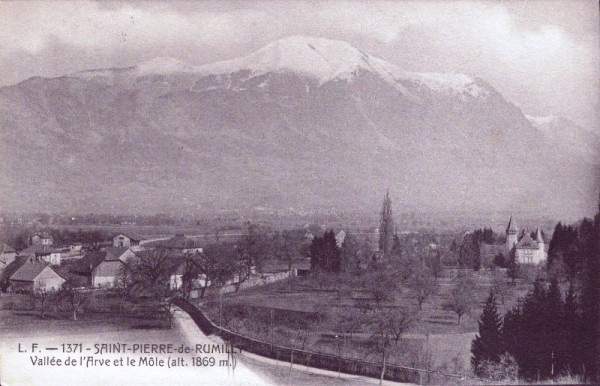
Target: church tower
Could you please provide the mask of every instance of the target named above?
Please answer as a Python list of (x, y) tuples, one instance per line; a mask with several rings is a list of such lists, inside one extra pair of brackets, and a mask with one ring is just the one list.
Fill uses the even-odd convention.
[(511, 215), (506, 231), (506, 249), (507, 255), (509, 254), (511, 250), (518, 242), (518, 227), (515, 221), (514, 220), (512, 215)]

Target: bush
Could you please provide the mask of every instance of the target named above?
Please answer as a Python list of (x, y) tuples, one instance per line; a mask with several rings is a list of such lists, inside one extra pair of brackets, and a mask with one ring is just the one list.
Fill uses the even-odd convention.
[(477, 368), (477, 372), (482, 380), (503, 383), (512, 383), (518, 381), (518, 373), (519, 369), (516, 360), (510, 354), (503, 354), (498, 362), (487, 360), (481, 362)]

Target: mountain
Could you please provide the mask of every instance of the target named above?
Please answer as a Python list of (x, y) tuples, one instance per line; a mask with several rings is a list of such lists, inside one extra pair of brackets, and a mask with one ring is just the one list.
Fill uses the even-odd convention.
[(0, 88), (0, 142), (3, 156), (0, 207), (11, 210), (84, 211), (100, 212), (189, 211), (235, 208), (274, 207), (362, 209), (377, 210), (384, 190), (390, 188), (397, 210), (528, 210), (562, 214), (587, 213), (596, 203), (598, 160), (588, 152), (555, 146), (564, 133), (535, 124), (484, 80), (467, 75), (406, 72), (397, 66), (357, 50), (345, 42), (307, 37), (290, 37), (272, 43), (245, 57), (196, 67), (170, 58), (159, 58), (130, 67), (90, 70), (53, 78), (34, 77), (16, 85)]
[(544, 139), (552, 146), (561, 149), (555, 154), (564, 158), (583, 156), (589, 163), (599, 162), (600, 146), (600, 136), (592, 131), (587, 129), (564, 117), (553, 115), (538, 117), (526, 115), (527, 119), (531, 122), (534, 127), (539, 130)]

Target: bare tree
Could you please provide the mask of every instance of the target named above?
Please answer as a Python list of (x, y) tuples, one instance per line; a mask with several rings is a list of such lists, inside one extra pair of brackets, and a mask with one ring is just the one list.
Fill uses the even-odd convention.
[(204, 285), (200, 289), (200, 298), (204, 298), (208, 286), (222, 285), (231, 271), (231, 267), (227, 267), (227, 264), (237, 252), (232, 245), (220, 243), (207, 246), (202, 253), (196, 253), (190, 256), (194, 264), (193, 266), (196, 272), (191, 272), (187, 275), (194, 278), (202, 277), (204, 281)]
[(173, 301), (177, 294), (175, 290), (171, 288), (170, 281), (171, 275), (176, 269), (181, 260), (176, 259), (166, 250), (162, 248), (156, 248), (156, 249), (144, 251), (138, 254), (138, 260), (130, 264), (131, 276), (131, 281), (129, 284), (129, 295), (136, 297), (150, 297), (155, 302), (155, 306), (169, 322), (169, 326), (172, 327), (172, 321), (175, 311)]
[(451, 292), (450, 301), (448, 305), (451, 310), (457, 315), (457, 324), (460, 324), (462, 317), (470, 311), (473, 305), (475, 292), (475, 284), (467, 273), (461, 273), (455, 280), (455, 285)]
[(382, 368), (380, 378), (380, 384), (382, 384), (385, 374), (387, 361), (391, 349), (398, 349), (398, 345), (404, 333), (413, 324), (413, 319), (410, 312), (406, 310), (394, 308), (396, 309), (377, 309), (366, 322), (371, 332), (370, 340), (374, 349), (378, 352), (381, 357)]
[(363, 289), (368, 293), (378, 309), (382, 307), (383, 303), (393, 300), (399, 290), (398, 280), (387, 272), (374, 272), (363, 276)]
[(84, 304), (88, 303), (90, 298), (89, 293), (81, 291), (76, 289), (67, 281), (63, 286), (61, 290), (57, 294), (57, 298), (66, 300), (70, 307), (74, 321), (78, 320), (77, 319), (77, 314), (81, 308)]
[(40, 304), (41, 310), (40, 316), (43, 320), (45, 318), (45, 314), (47, 310), (48, 305), (54, 300), (54, 295), (55, 295), (54, 291), (48, 291), (46, 287), (45, 283), (40, 281), (32, 291), (31, 294), (34, 310), (36, 302)]
[(422, 306), (425, 301), (431, 296), (435, 294), (437, 290), (437, 285), (435, 277), (432, 271), (428, 267), (424, 267), (414, 272), (408, 281), (408, 286), (412, 289), (415, 294), (420, 310), (422, 310)]

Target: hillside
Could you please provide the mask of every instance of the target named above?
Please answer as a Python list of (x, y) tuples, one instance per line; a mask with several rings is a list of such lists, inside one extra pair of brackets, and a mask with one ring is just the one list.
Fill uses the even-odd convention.
[(537, 127), (516, 107), (482, 79), (460, 74), (426, 74), (406, 72), (392, 64), (360, 51), (343, 42), (304, 37), (283, 38), (245, 57), (197, 67), (164, 57), (130, 67), (84, 71), (52, 79), (35, 77), (0, 90), (0, 143), (3, 156), (0, 207), (15, 210), (122, 211), (126, 212), (211, 210), (227, 208), (280, 207), (375, 209), (385, 188), (391, 187), (398, 210), (418, 208), (433, 211), (443, 209), (528, 209), (560, 214), (582, 214), (595, 206), (597, 160), (589, 151), (565, 150), (556, 146), (558, 133)]

